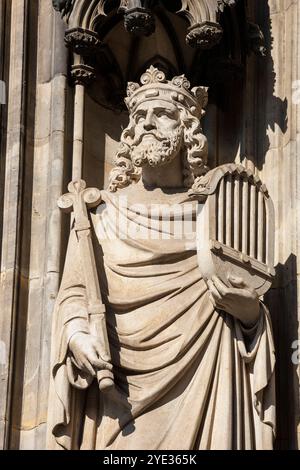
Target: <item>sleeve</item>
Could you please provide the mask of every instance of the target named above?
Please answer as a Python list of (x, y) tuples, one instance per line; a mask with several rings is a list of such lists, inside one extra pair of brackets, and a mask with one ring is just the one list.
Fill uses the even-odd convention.
[(274, 350), (272, 334), (271, 326), (268, 309), (266, 307), (261, 301), (260, 304), (260, 313), (259, 317), (257, 321), (253, 326), (249, 327), (245, 326), (240, 320), (235, 320), (235, 331), (239, 350), (242, 357), (245, 361), (247, 363), (252, 361), (256, 355), (260, 344), (260, 341), (265, 332), (266, 328), (270, 330), (268, 336), (271, 341)]
[(76, 332), (89, 333), (89, 323), (85, 284), (76, 233), (74, 229), (70, 233), (63, 275), (53, 314), (51, 342), (51, 371), (49, 397), (50, 406), (47, 420), (48, 424), (47, 433), (48, 448), (60, 448), (71, 449), (73, 444), (74, 424), (82, 413), (83, 405), (73, 406), (74, 400), (80, 400), (84, 395), (84, 391), (90, 384), (72, 363), (68, 345), (71, 338)]
[(72, 229), (70, 235), (62, 281), (57, 300), (54, 322), (54, 345), (55, 357), (53, 357), (55, 365), (65, 362), (68, 354), (68, 347), (71, 337), (78, 332), (89, 334), (89, 323), (85, 284), (81, 262), (78, 243), (76, 233)]
[[(275, 351), (273, 337), (272, 326), (269, 311), (265, 305), (261, 302), (261, 314), (256, 325), (248, 329), (243, 326), (240, 321), (235, 320), (235, 335), (239, 352), (251, 379), (251, 385), (254, 409), (256, 410), (256, 417), (271, 430), (274, 438), (276, 429), (275, 388)], [(261, 448), (267, 448), (265, 442), (261, 442)]]

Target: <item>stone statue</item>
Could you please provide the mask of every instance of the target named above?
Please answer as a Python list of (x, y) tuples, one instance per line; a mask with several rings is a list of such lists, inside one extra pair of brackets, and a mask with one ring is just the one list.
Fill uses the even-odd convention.
[[(207, 284), (201, 276), (201, 260), (197, 261), (195, 225), (198, 201), (190, 197), (190, 190), (206, 172), (207, 141), (202, 132), (200, 121), (207, 101), (207, 90), (201, 87), (192, 89), (184, 75), (168, 81), (161, 71), (152, 67), (141, 77), (141, 85), (130, 82), (126, 101), (130, 119), (128, 127), (124, 130), (108, 190), (101, 191), (101, 204), (90, 212), (94, 239), (95, 271), (104, 304), (109, 347), (107, 352), (104, 342), (91, 331), (84, 264), (92, 261), (81, 256), (78, 235), (74, 227), (71, 231), (63, 277), (53, 318), (52, 350), (52, 378), (49, 402), (49, 448), (122, 450), (137, 449), (272, 449), (275, 430), (274, 349), (268, 311), (255, 292), (240, 279), (231, 279), (230, 289), (216, 275)], [(100, 391), (96, 378), (98, 371), (112, 371), (115, 386), (108, 391)]]

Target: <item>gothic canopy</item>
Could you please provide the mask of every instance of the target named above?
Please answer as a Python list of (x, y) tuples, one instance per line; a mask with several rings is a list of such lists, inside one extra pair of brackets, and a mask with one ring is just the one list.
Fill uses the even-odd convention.
[(143, 70), (150, 65), (158, 66), (168, 77), (184, 73), (195, 86), (200, 83), (208, 86), (213, 90), (216, 85), (237, 78), (241, 80), (247, 55), (251, 50), (259, 54), (264, 54), (263, 36), (257, 25), (247, 22), (246, 7), (246, 0), (53, 0), (54, 9), (60, 11), (67, 25), (65, 40), (66, 45), (73, 54), (71, 74), (74, 81), (82, 80), (87, 86), (99, 76), (106, 80), (105, 88), (109, 95), (119, 103), (123, 102), (126, 82), (137, 80)]

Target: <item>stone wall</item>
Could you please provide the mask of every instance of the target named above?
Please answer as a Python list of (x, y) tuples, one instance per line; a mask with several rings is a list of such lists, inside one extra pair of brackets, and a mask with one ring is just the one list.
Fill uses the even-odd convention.
[[(52, 311), (62, 271), (69, 224), (68, 217), (60, 214), (56, 202), (71, 178), (72, 154), (73, 88), (67, 83), (68, 55), (63, 43), (64, 25), (59, 14), (54, 12), (51, 0), (3, 0), (0, 4), (0, 44), (4, 52), (0, 61), (0, 77), (7, 82), (8, 104), (1, 107), (0, 218), (1, 265), (0, 313), (0, 446), (5, 448), (44, 449), (45, 443)], [(299, 370), (291, 361), (293, 340), (298, 339), (300, 315), (297, 298), (299, 286), (299, 246), (300, 220), (298, 144), (299, 140), (299, 105), (293, 103), (293, 83), (300, 78), (298, 45), (300, 41), (299, 19), (300, 7), (298, 0), (248, 0), (249, 18), (260, 24), (266, 36), (268, 52), (266, 58), (248, 58), (245, 86), (233, 86), (226, 89), (227, 99), (221, 110), (216, 104), (209, 104), (204, 126), (210, 144), (209, 161), (211, 166), (228, 161), (240, 161), (251, 167), (255, 165), (268, 187), (276, 208), (276, 281), (267, 299), (273, 318), (277, 350), (278, 448), (296, 448), (299, 425)], [(103, 107), (92, 93), (88, 93), (85, 106), (85, 130), (84, 177), (91, 186), (105, 187), (122, 127), (126, 126), (127, 114)]]
[(64, 27), (58, 15), (53, 12), (51, 1), (38, 1), (14, 0), (7, 3), (5, 56), (8, 71), (7, 86), (8, 90), (7, 117), (4, 130), (5, 147), (1, 153), (1, 160), (6, 160), (1, 175), (4, 181), (4, 207), (2, 228), (0, 322), (1, 340), (5, 345), (5, 365), (1, 368), (0, 440), (3, 447), (18, 448), (43, 448), (45, 444), (45, 424), (47, 413), (47, 389), (49, 377), (49, 348), (51, 332), (51, 314), (59, 283), (61, 268), (60, 256), (61, 232), (60, 213), (55, 203), (63, 188), (64, 162), (68, 160), (66, 115), (67, 97), (67, 55), (63, 43)]
[(258, 1), (257, 21), (262, 25), (266, 38), (268, 51), (266, 64), (262, 60), (258, 66), (255, 121), (256, 135), (256, 166), (260, 169), (262, 177), (269, 189), (275, 205), (276, 222), (275, 243), (276, 282), (267, 297), (272, 314), (277, 350), (277, 383), (279, 448), (297, 448), (300, 442), (299, 429), (299, 366), (293, 364), (291, 359), (293, 351), (292, 345), (299, 337), (299, 324), (300, 312), (299, 308), (300, 238), (300, 200), (299, 191), (300, 183), (299, 148), (300, 102), (296, 103), (293, 88), (300, 76), (299, 48), (300, 44), (300, 3), (296, 0), (272, 0), (267, 3)]

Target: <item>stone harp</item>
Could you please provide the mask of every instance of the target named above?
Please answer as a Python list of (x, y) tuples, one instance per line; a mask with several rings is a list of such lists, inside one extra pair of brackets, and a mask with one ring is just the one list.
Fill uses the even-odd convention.
[(229, 276), (243, 278), (247, 285), (256, 290), (259, 296), (264, 295), (271, 286), (274, 274), (274, 207), (266, 187), (257, 176), (240, 165), (232, 164), (225, 164), (210, 171), (201, 178), (196, 190), (191, 194), (199, 197), (199, 201), (204, 203), (200, 210), (197, 219), (197, 248), (199, 264), (203, 278), (207, 280), (217, 274), (225, 284), (230, 288)]

